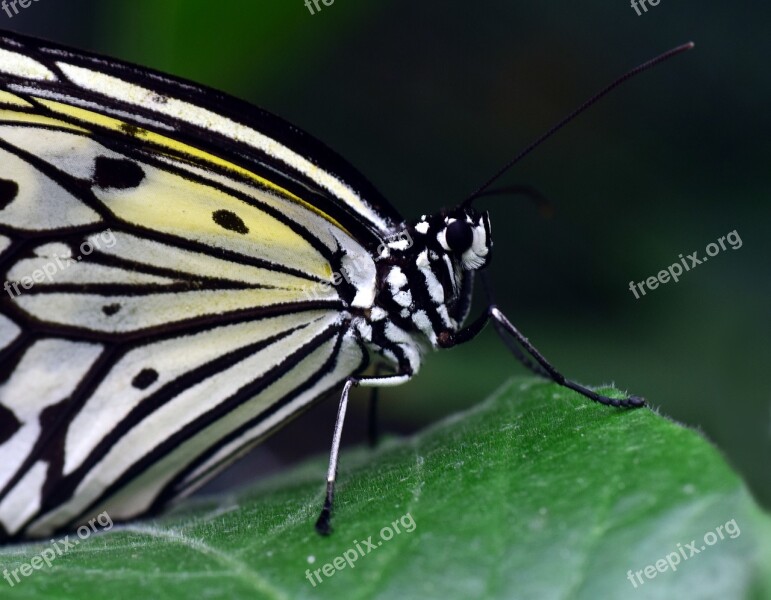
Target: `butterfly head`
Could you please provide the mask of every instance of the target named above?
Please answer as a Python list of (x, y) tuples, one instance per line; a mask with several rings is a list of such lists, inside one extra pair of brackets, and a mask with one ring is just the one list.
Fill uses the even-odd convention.
[[(423, 346), (415, 340), (422, 339), (435, 348), (443, 347), (443, 340), (457, 332), (468, 315), (473, 291), (473, 272), (484, 268), (490, 263), (492, 246), (489, 214), (469, 206), (422, 216), (401, 228), (385, 246), (379, 262), (379, 287), (375, 302), (391, 319), (399, 334), (390, 336), (384, 332), (386, 340), (379, 343), (383, 349), (390, 343), (405, 345), (404, 334), (422, 333), (425, 338), (413, 338), (413, 356), (421, 355)], [(409, 362), (415, 369), (419, 364), (419, 358)]]
[[(465, 271), (472, 271), (483, 269), (490, 262), (492, 244), (490, 220), (487, 212), (479, 211), (472, 207), (463, 207), (435, 217), (433, 221), (427, 220), (430, 232), (434, 237), (441, 249), (457, 261)], [(419, 222), (416, 227), (420, 226)]]

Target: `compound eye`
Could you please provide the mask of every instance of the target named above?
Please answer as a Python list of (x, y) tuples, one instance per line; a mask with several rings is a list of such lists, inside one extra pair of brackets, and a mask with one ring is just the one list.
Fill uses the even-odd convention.
[(458, 254), (462, 254), (470, 248), (473, 242), (473, 232), (471, 226), (463, 220), (458, 219), (451, 223), (446, 230), (446, 240), (447, 244), (452, 251)]

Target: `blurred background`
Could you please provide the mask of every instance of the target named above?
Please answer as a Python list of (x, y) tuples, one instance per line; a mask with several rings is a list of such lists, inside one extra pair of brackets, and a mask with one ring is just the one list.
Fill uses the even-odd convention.
[[(146, 65), (223, 90), (266, 108), (318, 137), (358, 167), (407, 218), (460, 202), (521, 148), (615, 77), (668, 48), (693, 39), (697, 48), (624, 85), (521, 163), (499, 183), (534, 185), (556, 205), (553, 217), (545, 220), (525, 198), (490, 198), (479, 204), (491, 211), (495, 244), (493, 273), (498, 303), (521, 330), (566, 375), (591, 386), (609, 382), (648, 399), (661, 413), (704, 432), (745, 477), (758, 500), (771, 507), (771, 385), (764, 370), (771, 367), (769, 148), (771, 142), (768, 5), (728, 8), (724, 3), (664, 1), (639, 16), (627, 1), (441, 1), (335, 2), (312, 15), (302, 0), (221, 1), (143, 0), (41, 0), (10, 18), (0, 11), (0, 26)], [(483, 400), (510, 376), (525, 373), (489, 329), (471, 345), (431, 355), (415, 381), (382, 394), (381, 411), (384, 431), (405, 433)], [(267, 472), (328, 449), (337, 401), (331, 397), (288, 426), (217, 483), (244, 482), (257, 472)], [(666, 267), (736, 229), (742, 248), (726, 250), (681, 277), (636, 300), (629, 287)], [(358, 392), (343, 437), (347, 445), (366, 439), (366, 392)]]

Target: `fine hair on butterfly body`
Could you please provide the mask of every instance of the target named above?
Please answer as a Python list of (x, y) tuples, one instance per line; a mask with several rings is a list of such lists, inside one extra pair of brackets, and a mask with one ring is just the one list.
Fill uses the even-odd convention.
[[(273, 115), (222, 93), (140, 67), (15, 34), (0, 33), (0, 274), (5, 282), (18, 281), (56, 257), (69, 257), (72, 265), (17, 296), (2, 295), (0, 312), (0, 542), (49, 536), (105, 511), (117, 522), (159, 511), (172, 500), (187, 495), (329, 391), (342, 388), (330, 455), (326, 493), (316, 530), (329, 533), (341, 435), (351, 386), (397, 386), (416, 375), (425, 352), (470, 341), (491, 320), (514, 355), (535, 373), (612, 407), (643, 406), (641, 397), (609, 398), (563, 377), (493, 304), (467, 326), (462, 325), (470, 312), (474, 275), (490, 264), (492, 244), (490, 215), (472, 205), (492, 180), (457, 207), (406, 222), (355, 169), (315, 139)], [(115, 242), (74, 261), (83, 241), (108, 229)]]

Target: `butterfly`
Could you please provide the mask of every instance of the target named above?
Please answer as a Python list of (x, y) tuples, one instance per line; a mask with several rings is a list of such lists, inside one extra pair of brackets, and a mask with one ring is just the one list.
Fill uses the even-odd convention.
[(341, 390), (323, 504), (316, 527), (321, 534), (330, 531), (340, 440), (351, 387), (398, 386), (415, 376), (427, 351), (466, 343), (491, 321), (513, 353), (531, 370), (602, 404), (620, 407), (643, 406), (641, 397), (609, 398), (563, 377), (492, 303), (468, 324), (475, 274), (484, 272), (492, 257), (491, 217), (468, 199), (456, 207), (406, 221), (361, 174), (320, 142), (277, 116), (216, 91), (139, 66), (4, 32), (0, 36), (0, 280), (4, 281), (0, 314), (0, 541), (48, 536), (73, 527), (105, 510), (115, 522), (153, 513), (195, 489), (329, 391)]

